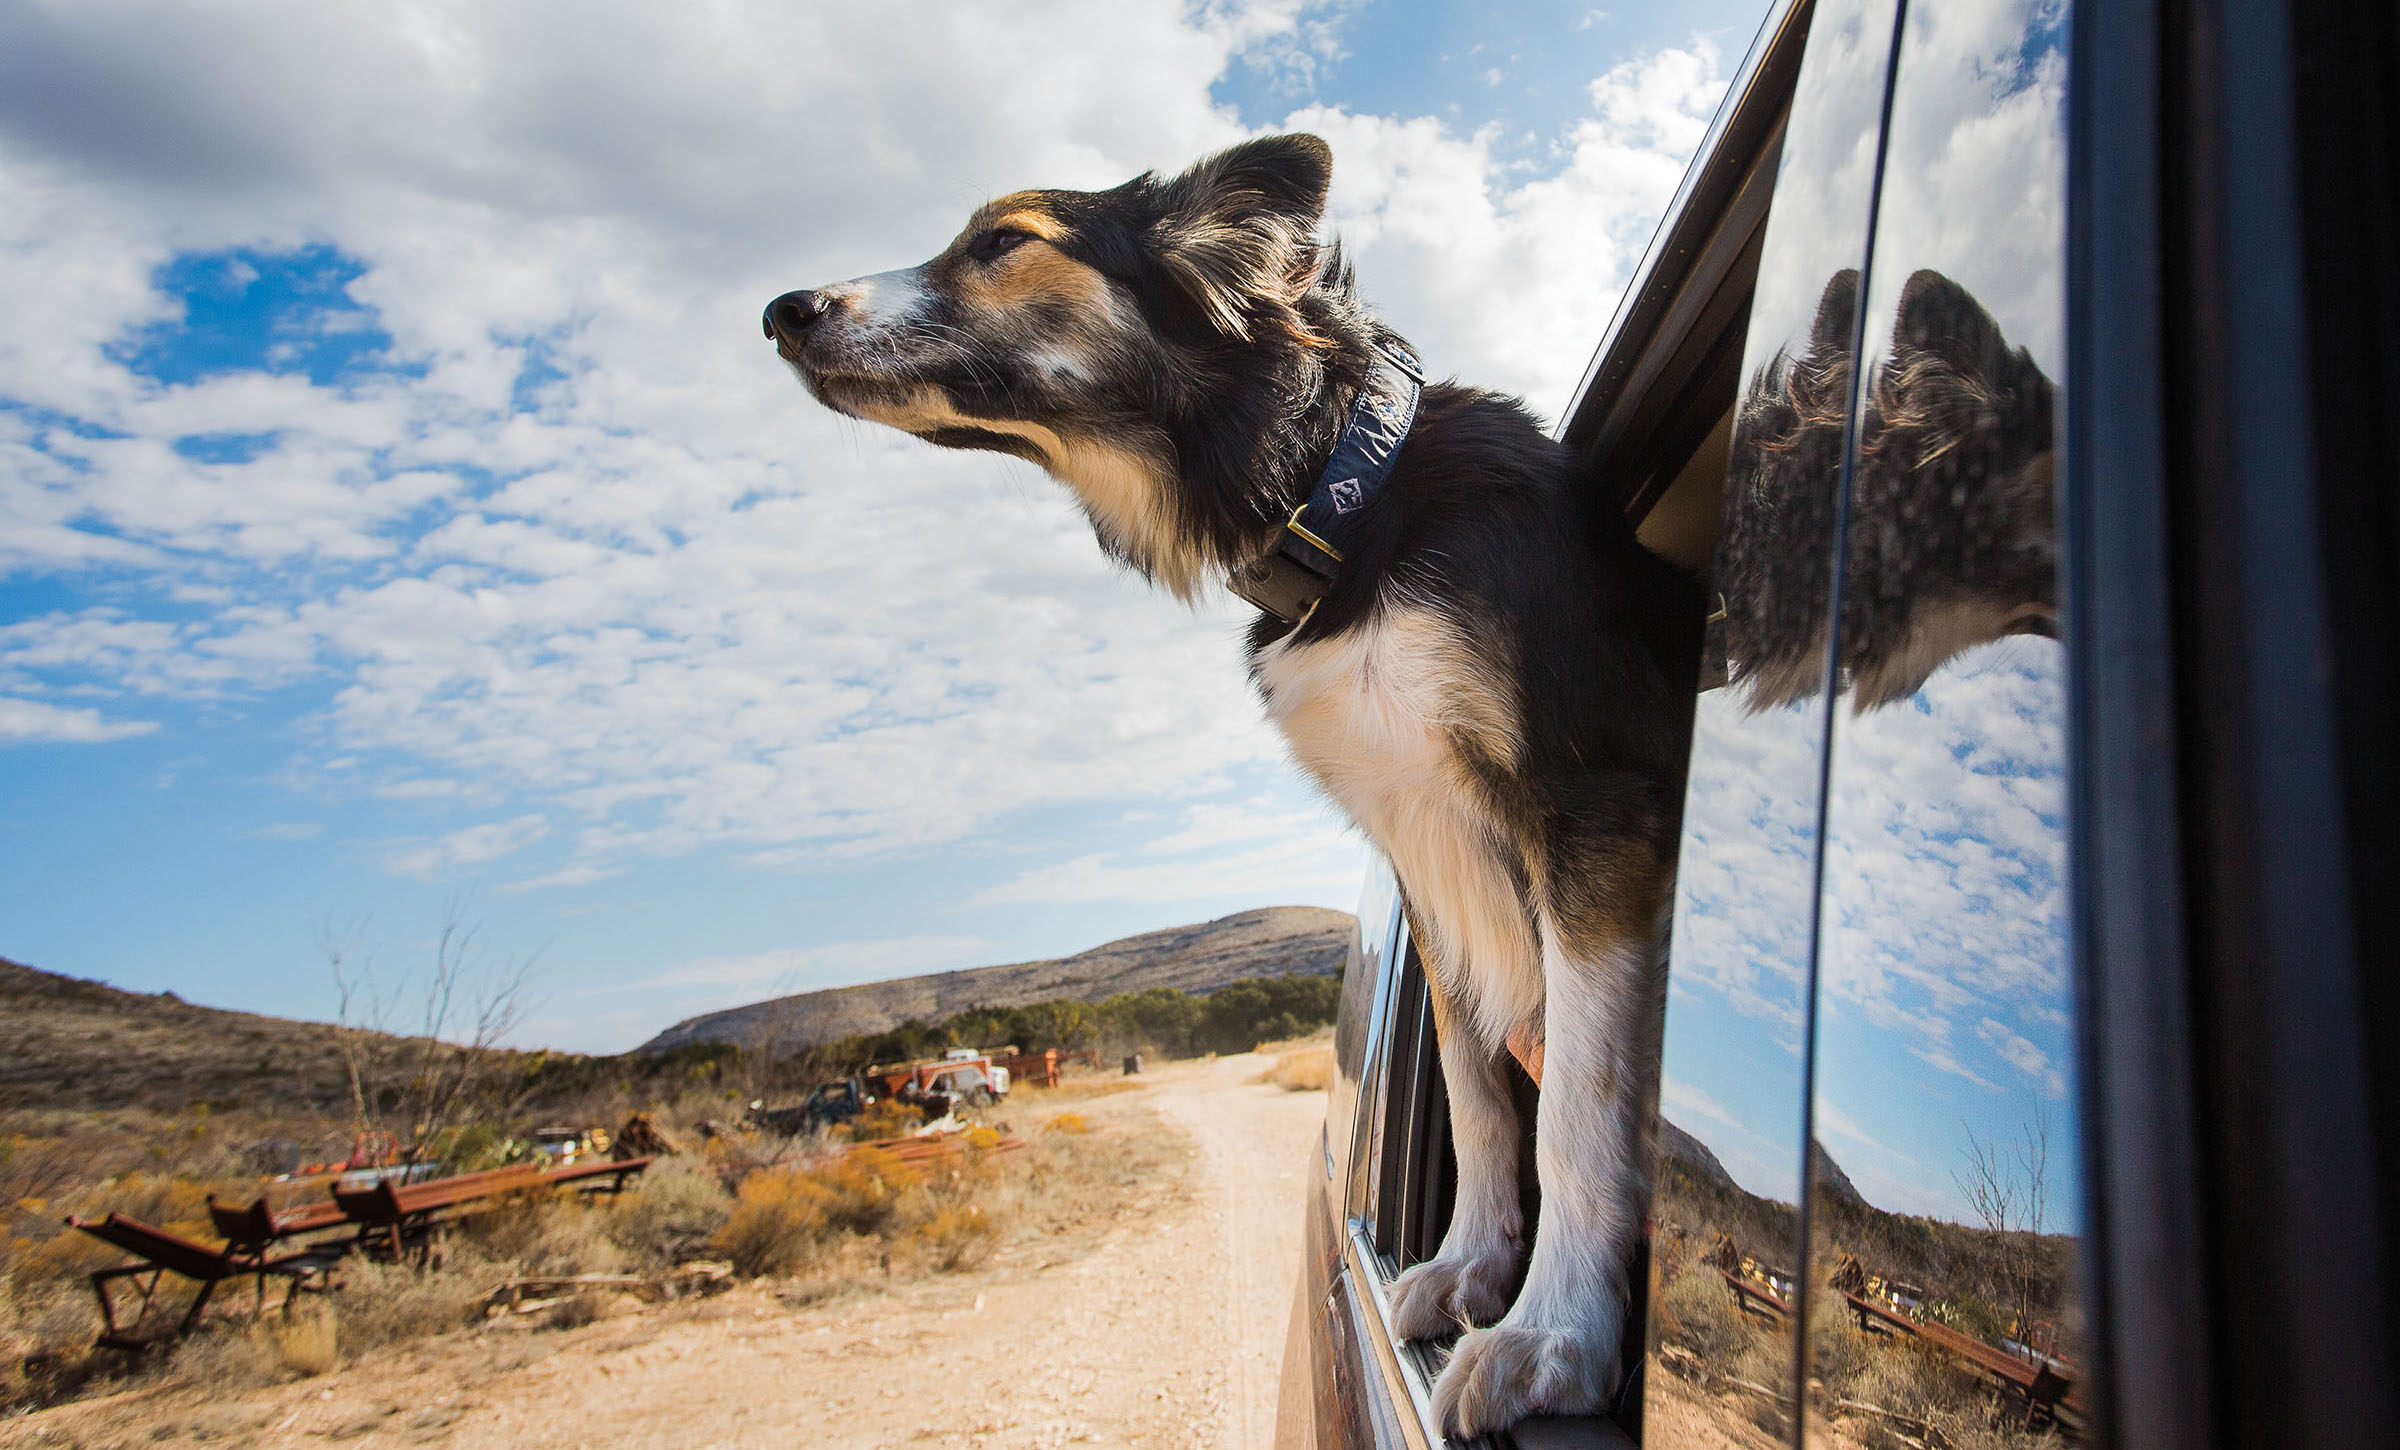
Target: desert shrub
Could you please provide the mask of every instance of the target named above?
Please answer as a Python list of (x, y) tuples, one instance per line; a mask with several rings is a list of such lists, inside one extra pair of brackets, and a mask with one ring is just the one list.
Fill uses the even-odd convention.
[(467, 1220), (454, 1240), (487, 1262), (512, 1266), (528, 1276), (617, 1271), (625, 1261), (624, 1251), (609, 1232), (606, 1209), (572, 1196), (547, 1191), (504, 1196)]
[(855, 1233), (872, 1233), (884, 1227), (894, 1216), (909, 1191), (922, 1185), (922, 1175), (885, 1150), (860, 1145), (805, 1174), (805, 1179), (820, 1192), (826, 1218), (834, 1228)]
[(1812, 1376), (1820, 1381), (1829, 1395), (1840, 1398), (1860, 1398), (1852, 1391), (1856, 1381), (1872, 1367), (1878, 1354), (1878, 1345), (1889, 1337), (1872, 1336), (1858, 1328), (1854, 1315), (1840, 1294), (1819, 1275), (1810, 1294), (1810, 1363)]
[[(1704, 1365), (1727, 1366), (1755, 1339), (1771, 1336), (1743, 1315), (1715, 1268), (1705, 1263), (1694, 1263), (1670, 1280), (1654, 1298), (1651, 1309), (1662, 1342), (1678, 1344), (1696, 1354)], [(1772, 1336), (1779, 1346), (1788, 1342), (1780, 1336)]]
[(1043, 1131), (1079, 1135), (1090, 1133), (1089, 1123), (1081, 1113), (1068, 1112), (1059, 1114), (1044, 1123)]
[(986, 1214), (979, 1204), (941, 1206), (912, 1236), (913, 1244), (932, 1267), (941, 1271), (954, 1271), (975, 1266), (990, 1254), (999, 1228), (994, 1215)]
[(445, 1246), (442, 1268), (425, 1272), (407, 1264), (390, 1264), (354, 1257), (343, 1264), (329, 1299), (338, 1319), (342, 1349), (354, 1358), (363, 1358), (374, 1350), (451, 1330), (478, 1321), (483, 1298), (513, 1267), (482, 1258), (471, 1241), (461, 1239)]
[(9, 1268), (12, 1279), (25, 1286), (78, 1281), (91, 1272), (124, 1260), (124, 1253), (88, 1235), (71, 1229), (61, 1228), (40, 1237), (28, 1236), (12, 1242)]
[(620, 1196), (607, 1217), (607, 1230), (616, 1243), (651, 1265), (664, 1267), (699, 1254), (725, 1224), (736, 1202), (715, 1174), (685, 1159), (676, 1158), (654, 1163), (633, 1188)]
[(982, 1261), (1024, 1198), (1036, 1153), (996, 1157), (986, 1151), (998, 1143), (996, 1131), (978, 1128), (966, 1134), (966, 1153), (943, 1163), (932, 1180), (886, 1151), (862, 1145), (806, 1168), (778, 1167), (754, 1172), (742, 1182), (730, 1213), (709, 1244), (744, 1274), (840, 1279), (860, 1262), (886, 1273), (895, 1265), (944, 1273)]
[(1259, 1079), (1295, 1092), (1324, 1090), (1330, 1087), (1335, 1071), (1334, 1055), (1330, 1046), (1312, 1046), (1293, 1050), (1279, 1055), (1274, 1063)]
[(167, 1372), (175, 1380), (216, 1393), (322, 1375), (340, 1364), (338, 1316), (332, 1304), (313, 1296), (286, 1315), (271, 1314), (249, 1322), (219, 1321), (175, 1346)]
[(742, 1182), (734, 1207), (711, 1241), (712, 1247), (735, 1265), (737, 1272), (751, 1276), (787, 1274), (805, 1265), (814, 1255), (829, 1223), (824, 1192), (804, 1174), (795, 1170), (777, 1169), (752, 1174)]
[(330, 1372), (340, 1363), (337, 1313), (328, 1304), (313, 1303), (296, 1306), (293, 1313), (260, 1323), (257, 1328), (265, 1331), (280, 1365), (296, 1378), (308, 1378)]
[(927, 1120), (920, 1109), (888, 1097), (867, 1105), (849, 1125), (849, 1136), (855, 1141), (867, 1141), (905, 1136), (924, 1126)]

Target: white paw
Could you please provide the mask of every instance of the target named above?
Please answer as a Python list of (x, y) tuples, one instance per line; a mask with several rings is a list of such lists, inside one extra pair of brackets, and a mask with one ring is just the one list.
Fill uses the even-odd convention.
[(1461, 1438), (1502, 1431), (1532, 1414), (1590, 1414), (1606, 1406), (1617, 1388), (1620, 1327), (1614, 1314), (1569, 1329), (1504, 1324), (1471, 1332), (1459, 1341), (1433, 1389), (1433, 1408), (1446, 1436)]
[(1459, 1329), (1496, 1321), (1507, 1310), (1516, 1267), (1514, 1252), (1504, 1249), (1471, 1257), (1437, 1257), (1403, 1272), (1394, 1282), (1390, 1292), (1395, 1330), (1403, 1341), (1417, 1341), (1442, 1337)]

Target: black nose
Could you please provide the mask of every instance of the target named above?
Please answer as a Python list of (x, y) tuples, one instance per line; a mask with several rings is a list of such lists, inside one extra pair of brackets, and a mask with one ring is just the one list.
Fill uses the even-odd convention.
[(830, 304), (815, 292), (803, 290), (783, 294), (768, 304), (762, 318), (763, 333), (770, 340), (781, 340), (796, 344), (803, 340), (809, 328), (830, 309)]

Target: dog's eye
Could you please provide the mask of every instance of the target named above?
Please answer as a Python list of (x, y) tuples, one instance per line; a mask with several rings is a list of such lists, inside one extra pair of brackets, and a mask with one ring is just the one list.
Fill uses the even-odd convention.
[(972, 245), (971, 250), (978, 258), (987, 262), (995, 260), (1027, 242), (1036, 239), (1032, 233), (1012, 228), (999, 228), (982, 234)]

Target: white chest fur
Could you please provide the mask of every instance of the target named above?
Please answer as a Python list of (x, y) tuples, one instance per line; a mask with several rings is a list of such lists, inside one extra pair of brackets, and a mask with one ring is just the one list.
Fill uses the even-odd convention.
[(1542, 1009), (1541, 965), (1531, 912), (1517, 884), (1522, 869), (1461, 748), (1506, 770), (1520, 755), (1519, 715), (1508, 665), (1480, 653), (1461, 626), (1419, 605), (1387, 604), (1371, 621), (1330, 639), (1300, 645), (1272, 644), (1259, 657), (1259, 675), (1267, 707), (1301, 764), (1391, 860), (1409, 897), (1427, 961), (1470, 1009), (1479, 1035), (1492, 1047)]

